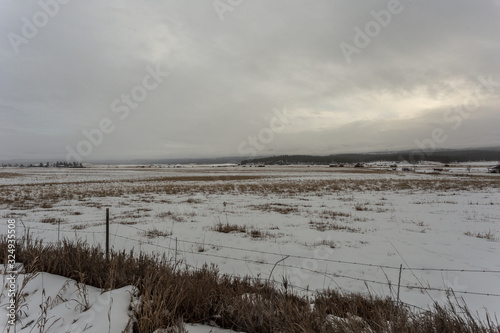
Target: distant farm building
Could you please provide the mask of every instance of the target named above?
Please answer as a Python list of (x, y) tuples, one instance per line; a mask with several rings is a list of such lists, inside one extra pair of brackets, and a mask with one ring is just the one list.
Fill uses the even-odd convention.
[(489, 172), (492, 173), (500, 173), (500, 163), (495, 166), (488, 169)]

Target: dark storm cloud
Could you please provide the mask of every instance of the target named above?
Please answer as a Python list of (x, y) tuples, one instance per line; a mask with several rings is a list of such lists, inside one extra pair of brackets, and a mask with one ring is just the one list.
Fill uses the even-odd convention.
[[(152, 1), (68, 1), (44, 0), (28, 3), (10, 0), (0, 3), (0, 75), (1, 159), (32, 158), (62, 159), (68, 155), (68, 146), (76, 152), (81, 141), (89, 140), (82, 132), (93, 133), (96, 144), (80, 145), (83, 159), (237, 155), (251, 146), (251, 138), (256, 138), (260, 153), (321, 153), (417, 148), (416, 143), (431, 138), (434, 129), (441, 128), (447, 132), (447, 140), (437, 145), (445, 147), (498, 144), (498, 125), (500, 6), (494, 1), (376, 1), (364, 2), (342, 1), (218, 1), (196, 2)], [(273, 109), (284, 109), (290, 120), (280, 132), (266, 132), (274, 116)], [(114, 127), (110, 133), (96, 134), (103, 119), (109, 119)], [(475, 100), (474, 110), (460, 112), (456, 107)], [(157, 82), (151, 75), (156, 70), (169, 74)], [(343, 45), (358, 49), (347, 57)], [(37, 32), (30, 31), (28, 24), (33, 24)], [(487, 88), (480, 80), (490, 81)]]

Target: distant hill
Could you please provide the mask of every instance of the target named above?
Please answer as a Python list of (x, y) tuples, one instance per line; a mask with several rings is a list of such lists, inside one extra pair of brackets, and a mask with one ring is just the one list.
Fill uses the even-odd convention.
[[(445, 163), (456, 162), (479, 161), (500, 161), (500, 147), (489, 147), (485, 148), (457, 149), (426, 151), (421, 151), (411, 150), (391, 152), (353, 153), (349, 153), (326, 155), (284, 155), (264, 157), (260, 156), (250, 159), (243, 156), (233, 156), (209, 158), (199, 158), (195, 157), (189, 158), (149, 159), (119, 160), (93, 160), (85, 161), (86, 163), (109, 164), (139, 165), (162, 164), (225, 164), (229, 163), (234, 164), (263, 164), (276, 165), (299, 164), (313, 164), (350, 163), (384, 161), (393, 162), (400, 161), (417, 162), (423, 160), (440, 162)], [(39, 165), (40, 160), (24, 159), (0, 160), (0, 165), (14, 165), (16, 164), (26, 166), (30, 164)], [(42, 161), (45, 166), (48, 161)]]
[(364, 163), (380, 161), (395, 162), (404, 161), (413, 163), (417, 163), (423, 160), (445, 163), (458, 162), (481, 161), (500, 161), (500, 147), (492, 148), (470, 149), (416, 151), (412, 150), (396, 152), (363, 153), (341, 154), (336, 154), (325, 156), (303, 155), (284, 155), (243, 160), (240, 164), (255, 164), (278, 165), (301, 164), (319, 164), (324, 165), (334, 163)]

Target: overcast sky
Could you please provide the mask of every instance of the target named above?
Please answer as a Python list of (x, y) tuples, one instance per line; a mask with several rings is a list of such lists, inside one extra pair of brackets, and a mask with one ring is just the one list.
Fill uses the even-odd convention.
[(372, 1), (248, 0), (184, 1), (152, 0), (88, 1), (49, 0), (33, 1), (1, 0), (0, 8), (0, 159), (73, 160), (238, 156), (289, 154), (320, 154), (442, 147), (453, 148), (500, 145), (500, 0), (408, 0)]

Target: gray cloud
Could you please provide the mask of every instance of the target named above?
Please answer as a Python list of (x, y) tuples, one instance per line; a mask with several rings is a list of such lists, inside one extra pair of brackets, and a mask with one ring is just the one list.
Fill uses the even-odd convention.
[[(57, 3), (53, 0), (28, 3), (9, 0), (0, 3), (0, 159), (23, 158), (64, 159), (68, 145), (74, 149), (86, 138), (81, 131), (96, 129), (103, 118), (110, 118), (115, 130), (103, 136), (102, 143), (93, 146), (86, 159), (183, 157), (237, 155), (239, 145), (269, 127), (275, 109), (286, 109), (292, 121), (258, 152), (263, 154), (308, 153), (328, 154), (338, 152), (417, 148), (415, 141), (430, 138), (435, 127), (444, 129), (448, 139), (438, 145), (447, 148), (470, 146), (498, 145), (498, 112), (500, 87), (481, 88), (480, 98), (474, 97), (481, 77), (500, 82), (500, 7), (493, 1), (449, 0), (437, 2), (400, 0), (400, 13), (392, 15), (389, 23), (370, 39), (370, 44), (351, 55), (351, 63), (347, 62), (340, 46), (342, 42), (355, 46), (356, 26), (362, 30), (375, 19), (371, 13), (385, 10), (396, 0), (363, 2), (341, 1), (243, 1), (220, 20), (212, 2), (135, 1), (69, 1), (31, 38), (19, 45), (17, 54), (11, 43), (12, 33), (23, 38), (24, 19), (33, 22), (33, 15), (43, 11), (39, 4)], [(147, 91), (147, 97), (122, 120), (110, 105), (143, 84), (144, 77), (158, 65), (162, 71), (171, 73), (156, 88)], [(476, 108), (465, 117), (451, 109), (470, 100), (476, 99)]]

